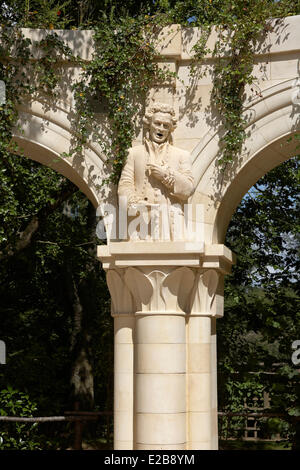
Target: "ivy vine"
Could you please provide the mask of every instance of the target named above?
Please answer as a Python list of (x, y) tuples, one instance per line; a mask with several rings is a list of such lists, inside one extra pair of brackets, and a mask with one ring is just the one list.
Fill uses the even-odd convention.
[[(274, 17), (279, 24), (281, 18), (300, 13), (300, 1), (282, 0), (278, 1), (270, 0), (234, 0), (205, 0), (201, 2), (187, 0), (184, 4), (179, 2), (174, 6), (173, 21), (188, 19), (189, 25), (199, 27), (203, 33), (193, 49), (195, 54), (191, 69), (191, 74), (196, 74), (197, 66), (209, 52), (214, 59), (213, 78), (213, 89), (211, 99), (212, 105), (216, 106), (221, 120), (222, 133), (220, 154), (218, 161), (223, 170), (241, 154), (246, 137), (245, 128), (247, 124), (247, 120), (243, 113), (247, 89), (255, 96), (260, 93), (255, 85), (257, 79), (253, 73), (253, 68), (255, 61), (255, 52), (260, 46), (268, 33), (274, 29)], [(207, 48), (207, 40), (214, 26), (217, 30), (218, 37), (213, 52)]]
[[(228, 165), (241, 153), (245, 137), (246, 120), (243, 114), (246, 86), (253, 90), (256, 78), (253, 74), (255, 51), (260, 42), (271, 29), (271, 18), (280, 18), (300, 12), (300, 2), (288, 0), (275, 1), (271, 0), (221, 0), (185, 1), (161, 0), (148, 6), (149, 14), (119, 15), (114, 5), (109, 14), (104, 10), (96, 22), (79, 24), (80, 28), (88, 27), (94, 31), (94, 51), (92, 59), (86, 62), (73, 55), (69, 48), (51, 29), (70, 27), (67, 13), (69, 1), (59, 4), (54, 0), (50, 1), (45, 11), (31, 10), (28, 0), (24, 4), (23, 16), (16, 26), (11, 19), (0, 28), (0, 79), (6, 83), (6, 104), (0, 108), (0, 151), (3, 156), (17, 149), (11, 144), (12, 130), (18, 119), (17, 105), (24, 100), (37, 95), (39, 99), (52, 97), (59, 98), (60, 84), (64, 74), (63, 61), (70, 61), (81, 68), (80, 78), (73, 87), (75, 101), (74, 134), (78, 137), (68, 155), (81, 154), (89, 139), (98, 141), (111, 167), (109, 180), (117, 184), (125, 160), (135, 134), (134, 122), (153, 84), (171, 79), (172, 73), (159, 67), (159, 57), (155, 41), (158, 31), (164, 26), (176, 23), (186, 26), (196, 26), (201, 28), (203, 34), (194, 48), (195, 56), (194, 63), (199, 63), (208, 51), (206, 41), (212, 27), (216, 25), (219, 35), (213, 52), (214, 62), (214, 72), (212, 101), (217, 107), (221, 117), (224, 132), (219, 162), (224, 166)], [(20, 27), (42, 27), (49, 30), (43, 39), (33, 45), (41, 52), (38, 61), (32, 55), (32, 42), (23, 36)], [(95, 129), (95, 115), (102, 113), (107, 119), (109, 131), (104, 139), (100, 129)]]
[(135, 134), (134, 119), (140, 110), (153, 83), (168, 80), (174, 74), (159, 67), (157, 59), (158, 54), (155, 45), (155, 38), (162, 25), (161, 18), (145, 15), (130, 20), (122, 18), (118, 19), (103, 17), (102, 27), (94, 27), (94, 51), (92, 60), (82, 66), (81, 80), (74, 85), (76, 104), (76, 113), (78, 117), (77, 127), (80, 138), (77, 145), (72, 151), (81, 152), (90, 134), (90, 122), (96, 122), (93, 118), (98, 109), (109, 119), (109, 135), (103, 139), (103, 134), (98, 134), (98, 142), (112, 167), (109, 180), (117, 183), (130, 146)]

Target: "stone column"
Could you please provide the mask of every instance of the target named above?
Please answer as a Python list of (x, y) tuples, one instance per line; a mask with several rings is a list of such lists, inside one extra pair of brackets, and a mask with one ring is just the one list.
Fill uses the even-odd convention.
[(217, 401), (216, 360), (216, 317), (223, 316), (223, 276), (220, 271), (209, 267), (207, 270), (198, 269), (192, 295), (191, 311), (188, 317), (188, 376), (187, 380), (188, 386), (188, 403), (189, 435), (188, 448), (192, 450), (218, 449)]
[(122, 270), (109, 270), (107, 274), (107, 283), (112, 297), (111, 312), (114, 319), (114, 449), (119, 450), (133, 450), (133, 423), (134, 389), (134, 338), (135, 318), (133, 312), (133, 306), (132, 299), (123, 279), (124, 273)]
[(136, 321), (136, 336), (135, 355), (136, 359), (135, 376), (135, 449), (186, 449), (186, 404), (185, 375), (186, 369), (185, 320), (184, 316), (168, 314), (151, 314), (146, 316), (138, 315)]
[(211, 417), (212, 419), (211, 430), (212, 432), (211, 449), (216, 451), (218, 448), (218, 403), (217, 392), (218, 388), (217, 381), (217, 343), (216, 322), (216, 318), (212, 317), (211, 320), (211, 377), (212, 383), (211, 381), (212, 411)]
[(133, 426), (134, 384), (133, 380), (134, 362), (134, 347), (133, 343), (134, 325), (134, 315), (118, 314), (114, 316), (114, 335), (115, 339), (114, 348), (114, 449), (119, 450), (129, 450), (133, 449)]
[(210, 317), (203, 317), (195, 316), (189, 318), (188, 325), (188, 374), (187, 378), (188, 400), (188, 426), (189, 432), (188, 449), (192, 450), (199, 449), (204, 450), (211, 449), (212, 423), (212, 379), (211, 356), (211, 321)]
[[(135, 449), (186, 449), (186, 312), (188, 305), (188, 295), (192, 288), (193, 274), (188, 268), (180, 267), (176, 268), (164, 266), (159, 269), (154, 267), (128, 268), (125, 275), (127, 284), (135, 300), (137, 308), (136, 317), (134, 354), (135, 358), (135, 418)], [(183, 304), (181, 309), (177, 303), (180, 289)]]
[(115, 449), (217, 449), (216, 363), (215, 318), (223, 315), (223, 274), (229, 271), (233, 260), (230, 252), (222, 244), (190, 250), (184, 242), (116, 242), (99, 249), (99, 256), (107, 273), (107, 280), (112, 298), (112, 313), (115, 319)]

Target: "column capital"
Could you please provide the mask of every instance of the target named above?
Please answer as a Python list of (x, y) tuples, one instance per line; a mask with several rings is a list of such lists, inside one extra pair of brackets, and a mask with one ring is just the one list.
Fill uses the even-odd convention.
[(107, 281), (112, 299), (112, 315), (128, 314), (143, 315), (182, 315), (223, 317), (223, 282), (224, 274), (229, 273), (234, 260), (234, 255), (225, 245), (205, 245), (201, 243), (177, 242), (116, 242), (109, 245), (98, 247), (98, 256), (107, 272)]

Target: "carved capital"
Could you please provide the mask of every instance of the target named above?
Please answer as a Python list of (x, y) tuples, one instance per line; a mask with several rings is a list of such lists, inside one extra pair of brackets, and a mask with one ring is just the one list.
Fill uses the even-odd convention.
[(192, 289), (195, 276), (191, 269), (184, 267), (177, 268), (153, 269), (149, 268), (139, 269), (131, 267), (126, 270), (124, 278), (135, 301), (136, 308), (136, 312), (149, 313), (165, 313), (184, 314), (188, 312), (189, 306), (189, 295)]
[(219, 317), (223, 316), (223, 275), (218, 271), (211, 269), (205, 270), (182, 267), (164, 267), (160, 269), (147, 267), (140, 268), (130, 267), (123, 269), (110, 269), (107, 273), (107, 282), (112, 300), (112, 315), (142, 313), (161, 313), (184, 314)]
[(108, 284), (112, 297), (112, 314), (131, 313), (166, 313), (184, 315), (223, 317), (223, 291), (224, 275), (229, 272), (235, 256), (223, 245), (190, 246), (187, 242), (174, 242), (170, 243), (160, 242), (119, 242), (99, 247), (99, 257), (103, 264), (104, 269), (108, 271)]
[(191, 299), (191, 315), (222, 317), (223, 315), (223, 275), (214, 269), (209, 269), (204, 271), (198, 270), (192, 292)]
[(129, 289), (124, 280), (124, 270), (116, 270), (110, 269), (107, 273), (106, 278), (111, 297), (111, 311), (112, 315), (125, 314), (132, 314), (134, 311), (134, 302), (131, 294)]

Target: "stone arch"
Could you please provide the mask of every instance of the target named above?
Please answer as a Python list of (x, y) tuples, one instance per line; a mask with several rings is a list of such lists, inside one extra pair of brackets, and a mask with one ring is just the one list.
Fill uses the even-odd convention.
[(245, 112), (248, 118), (247, 137), (242, 155), (228, 171), (220, 173), (217, 163), (217, 158), (219, 151), (219, 138), (217, 134), (207, 135), (200, 150), (200, 144), (194, 152), (194, 171), (197, 187), (191, 202), (204, 204), (205, 242), (210, 243), (224, 243), (228, 225), (236, 208), (247, 191), (264, 175), (272, 169), (300, 152), (296, 140), (292, 138), (288, 143), (288, 138), (300, 130), (300, 123), (299, 106), (292, 102), (295, 95), (295, 80), (288, 80), (265, 90), (260, 98), (254, 102), (247, 104)]
[(19, 121), (13, 133), (13, 141), (17, 143), (21, 151), (24, 156), (43, 164), (53, 169), (67, 178), (77, 186), (87, 197), (97, 209), (100, 202), (106, 199), (108, 191), (101, 186), (102, 181), (105, 176), (103, 165), (103, 158), (98, 145), (88, 144), (83, 156), (75, 155), (71, 157), (62, 157), (61, 154), (69, 152), (71, 143), (74, 139), (74, 134), (72, 133), (70, 120), (67, 112), (61, 109), (51, 107), (51, 110), (45, 111), (40, 103), (34, 102), (27, 108), (19, 107)]

